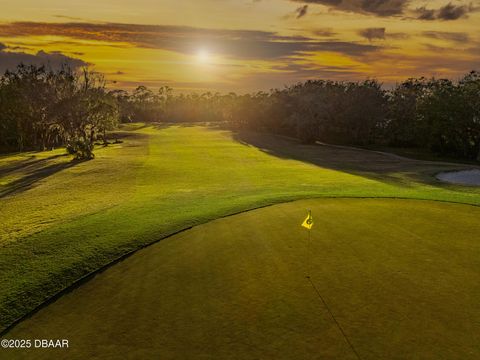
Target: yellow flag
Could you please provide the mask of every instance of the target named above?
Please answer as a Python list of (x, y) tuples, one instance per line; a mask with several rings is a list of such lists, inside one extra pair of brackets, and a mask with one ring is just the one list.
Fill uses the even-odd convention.
[(311, 210), (309, 210), (306, 218), (302, 224), (301, 225), (301, 226), (306, 228), (310, 230), (313, 226), (314, 225), (313, 218), (311, 214)]

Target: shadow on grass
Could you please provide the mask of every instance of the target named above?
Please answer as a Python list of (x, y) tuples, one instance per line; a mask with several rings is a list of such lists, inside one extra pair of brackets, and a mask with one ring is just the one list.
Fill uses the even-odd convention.
[(4, 166), (0, 166), (0, 176), (6, 175), (15, 171), (20, 171), (31, 166), (41, 166), (52, 160), (62, 157), (69, 156), (66, 154), (58, 154), (45, 158), (38, 159), (33, 155), (29, 156), (27, 159), (16, 161), (10, 164)]
[[(200, 122), (196, 123), (186, 122), (175, 122), (171, 121), (167, 122), (155, 122), (148, 122), (142, 123), (139, 127), (134, 123), (125, 123), (120, 126), (119, 131), (119, 136), (123, 132), (128, 131), (130, 135), (134, 134), (137, 131), (149, 128), (152, 128), (156, 130), (160, 130), (168, 128), (173, 126), (184, 127), (190, 127), (198, 125), (206, 125)], [(113, 134), (118, 132), (114, 131), (110, 133)]]
[(199, 121), (200, 122), (153, 122), (150, 124), (154, 129), (159, 130), (160, 130), (171, 127), (177, 127), (184, 128), (200, 126), (207, 126), (211, 125), (207, 122), (203, 122)]
[[(26, 165), (24, 163), (23, 167), (33, 167), (27, 171), (26, 171), (24, 176), (5, 185), (3, 189), (0, 189), (0, 199), (10, 195), (17, 194), (32, 188), (37, 182), (46, 178), (58, 172), (72, 167), (82, 162), (83, 161), (74, 161), (58, 163), (47, 165), (46, 163), (54, 158), (60, 157), (66, 155), (57, 155), (45, 159), (37, 160)], [(22, 169), (21, 167), (16, 170)]]
[(404, 187), (415, 187), (414, 182), (444, 188), (450, 188), (451, 186), (437, 181), (433, 175), (437, 172), (468, 168), (468, 165), (458, 164), (451, 164), (403, 158), (392, 154), (384, 154), (377, 152), (340, 146), (335, 146), (323, 144), (305, 145), (294, 139), (270, 134), (250, 132), (233, 132), (233, 139), (247, 146), (253, 146), (270, 155), (286, 159), (292, 159), (313, 164), (320, 167), (348, 173), (382, 182)]
[(170, 122), (168, 123), (149, 123), (155, 129), (160, 130), (174, 126), (182, 127), (203, 126), (215, 131), (230, 131), (234, 140), (246, 146), (252, 146), (270, 155), (285, 159), (291, 159), (312, 164), (324, 168), (339, 171), (385, 183), (406, 188), (414, 188), (420, 183), (444, 189), (459, 191), (472, 192), (472, 188), (439, 182), (434, 175), (439, 172), (473, 168), (479, 168), (471, 165), (411, 159), (392, 154), (345, 146), (339, 146), (324, 144), (305, 145), (292, 138), (272, 134), (247, 131), (234, 131), (224, 122), (212, 122), (178, 123)]

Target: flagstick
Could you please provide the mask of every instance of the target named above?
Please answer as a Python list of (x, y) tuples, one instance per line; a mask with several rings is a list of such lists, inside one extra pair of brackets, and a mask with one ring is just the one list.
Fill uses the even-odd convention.
[(309, 228), (308, 232), (307, 249), (307, 274), (306, 278), (310, 278), (310, 243), (311, 231)]

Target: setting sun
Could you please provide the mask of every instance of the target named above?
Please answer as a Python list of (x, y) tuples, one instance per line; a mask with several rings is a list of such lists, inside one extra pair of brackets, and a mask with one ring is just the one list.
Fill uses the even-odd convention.
[(208, 51), (204, 49), (202, 49), (198, 51), (197, 56), (197, 61), (200, 63), (205, 64), (209, 62), (210, 56)]

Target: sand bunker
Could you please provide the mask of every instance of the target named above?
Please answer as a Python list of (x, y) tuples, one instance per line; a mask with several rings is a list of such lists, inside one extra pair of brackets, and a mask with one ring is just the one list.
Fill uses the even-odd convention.
[(436, 176), (439, 180), (450, 183), (465, 185), (476, 186), (480, 186), (480, 170), (476, 169), (468, 170), (449, 172), (444, 172), (440, 173)]

